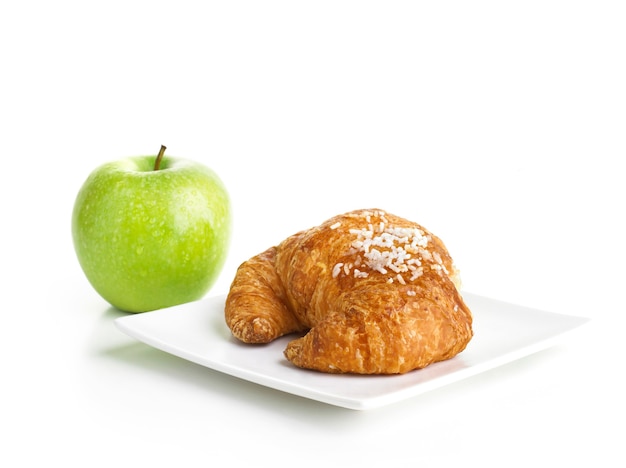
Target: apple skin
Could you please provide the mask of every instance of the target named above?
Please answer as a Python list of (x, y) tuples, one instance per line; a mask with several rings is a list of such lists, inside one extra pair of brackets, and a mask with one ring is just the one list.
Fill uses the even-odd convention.
[(72, 215), (72, 235), (77, 258), (87, 278), (96, 291), (114, 307), (127, 312), (144, 312), (198, 300), (206, 294), (217, 278), (226, 259), (231, 233), (231, 211), (230, 198), (224, 185), (215, 172), (200, 163), (181, 158), (163, 157), (159, 170), (154, 170), (156, 156), (136, 156), (104, 164), (93, 171), (84, 183), (76, 198)]

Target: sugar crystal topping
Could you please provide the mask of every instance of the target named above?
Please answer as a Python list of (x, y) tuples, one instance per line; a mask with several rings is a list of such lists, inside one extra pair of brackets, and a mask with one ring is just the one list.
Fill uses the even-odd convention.
[[(431, 253), (427, 248), (431, 237), (420, 229), (412, 227), (400, 227), (392, 225), (387, 219), (383, 211), (362, 212), (362, 217), (365, 222), (362, 228), (348, 230), (354, 239), (347, 254), (354, 257), (354, 261), (349, 263), (342, 262), (335, 265), (332, 272), (333, 277), (352, 274), (356, 278), (364, 278), (374, 271), (387, 276), (387, 283), (397, 282), (404, 285), (419, 278), (424, 272), (425, 262), (430, 263), (429, 267), (441, 273), (448, 274), (441, 258), (438, 253)], [(335, 223), (330, 229), (338, 228)]]

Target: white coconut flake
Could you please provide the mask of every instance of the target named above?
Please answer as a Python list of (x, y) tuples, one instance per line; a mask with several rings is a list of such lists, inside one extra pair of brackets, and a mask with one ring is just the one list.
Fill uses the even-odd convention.
[(433, 257), (438, 264), (442, 265), (443, 263), (442, 259), (438, 252), (434, 252), (433, 255)]
[(410, 278), (410, 281), (413, 281), (419, 278), (423, 273), (423, 269), (420, 267), (415, 270)]
[[(389, 276), (386, 281), (390, 283), (397, 282), (404, 284), (414, 281), (424, 274), (424, 265), (443, 274), (448, 273), (440, 254), (429, 251), (430, 236), (419, 228), (395, 226), (389, 223), (383, 211), (367, 211), (353, 217), (363, 219), (363, 228), (351, 228), (347, 231), (354, 237), (346, 254), (351, 256), (352, 263), (337, 263), (333, 269), (333, 278), (342, 275), (351, 275), (355, 278), (364, 278), (368, 276), (368, 270)], [(335, 230), (341, 224), (337, 222), (330, 227)]]

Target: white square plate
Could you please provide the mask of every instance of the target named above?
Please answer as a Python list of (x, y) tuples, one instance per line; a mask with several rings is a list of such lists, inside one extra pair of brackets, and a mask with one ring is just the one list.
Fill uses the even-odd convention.
[(506, 303), (464, 292), (463, 296), (474, 315), (474, 337), (465, 350), (451, 360), (433, 364), (423, 369), (397, 376), (370, 376), (326, 374), (297, 368), (287, 361), (283, 354), (286, 344), (294, 337), (286, 336), (265, 345), (242, 344), (232, 336), (225, 322), (223, 313), (225, 296), (217, 296), (190, 303), (146, 313), (124, 316), (115, 320), (116, 325), (122, 332), (153, 347), (215, 370), (271, 388), (334, 405), (357, 410), (371, 409), (403, 400), (504, 364), (549, 347), (566, 334), (590, 320), (586, 318), (546, 312)]

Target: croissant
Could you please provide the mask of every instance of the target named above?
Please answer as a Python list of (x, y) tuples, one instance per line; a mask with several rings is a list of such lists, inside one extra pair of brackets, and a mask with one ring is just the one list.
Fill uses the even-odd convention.
[(239, 265), (225, 302), (225, 320), (233, 335), (244, 343), (267, 343), (285, 334), (300, 332), (299, 336), (289, 342), (284, 352), (286, 358), (297, 367), (329, 373), (382, 374), (401, 374), (453, 357), (465, 349), (472, 337), (472, 315), (459, 292), (459, 273), (442, 241), (419, 224), (377, 209), (353, 211), (333, 217), (320, 225), (297, 233)]

